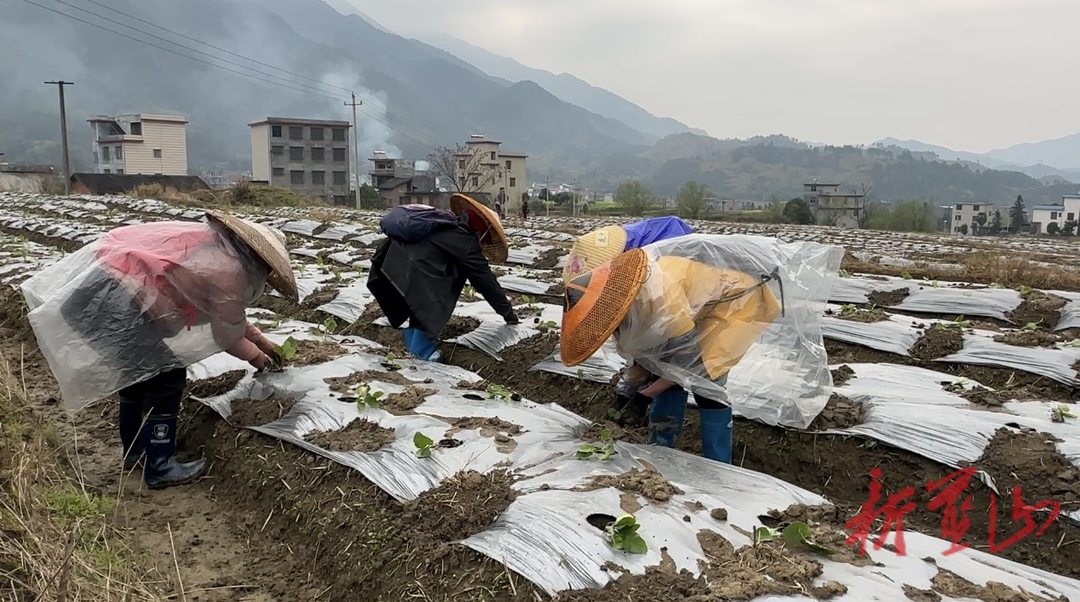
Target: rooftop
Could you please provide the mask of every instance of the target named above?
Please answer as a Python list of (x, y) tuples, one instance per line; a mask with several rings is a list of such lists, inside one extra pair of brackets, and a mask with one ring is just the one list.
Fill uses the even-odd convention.
[(268, 117), (260, 121), (249, 123), (249, 127), (253, 127), (261, 125), (292, 125), (324, 127), (336, 127), (351, 128), (351, 124), (347, 121), (333, 120), (322, 120), (298, 118)]
[(1063, 211), (1064, 207), (1061, 205), (1037, 205), (1032, 207), (1032, 211)]
[(91, 123), (98, 122), (113, 122), (123, 118), (127, 118), (133, 121), (144, 121), (168, 122), (185, 124), (189, 122), (184, 116), (176, 115), (152, 114), (141, 114), (127, 114), (111, 116), (103, 115), (93, 115), (89, 117), (87, 121)]

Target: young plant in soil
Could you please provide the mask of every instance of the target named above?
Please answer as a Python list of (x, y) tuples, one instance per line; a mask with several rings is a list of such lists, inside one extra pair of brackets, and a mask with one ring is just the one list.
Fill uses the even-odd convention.
[(610, 429), (603, 429), (600, 434), (600, 444), (596, 445), (588, 443), (581, 445), (576, 453), (575, 457), (582, 460), (586, 460), (595, 457), (602, 461), (608, 460), (616, 453), (612, 433)]
[(638, 532), (640, 525), (632, 514), (626, 514), (607, 526), (605, 532), (609, 542), (615, 550), (636, 554), (645, 554), (648, 550), (646, 542)]
[(532, 310), (536, 309), (535, 303), (535, 299), (528, 295), (521, 295), (521, 301), (526, 304), (526, 308)]
[(573, 389), (574, 391), (578, 391), (582, 387), (584, 383), (584, 374), (583, 369), (579, 368), (576, 372), (576, 382)]
[[(544, 322), (538, 322), (536, 328), (539, 332), (544, 333), (549, 332), (558, 328), (558, 324), (553, 321), (546, 321)], [(539, 319), (537, 317), (537, 322)]]
[(419, 431), (414, 434), (413, 442), (416, 449), (415, 455), (420, 458), (430, 458), (434, 450), (438, 448), (438, 447), (433, 440)]
[(1039, 324), (1043, 321), (1041, 320), (1034, 322), (1028, 322), (1022, 329), (1023, 331), (1028, 332), (1033, 332), (1039, 330)]
[(508, 402), (512, 400), (517, 401), (521, 401), (521, 395), (511, 391), (500, 385), (492, 384), (487, 387), (485, 391), (490, 399), (497, 399)]
[(811, 529), (805, 522), (793, 522), (781, 530), (760, 526), (754, 529), (752, 540), (754, 546), (773, 541), (778, 534), (782, 536), (787, 545), (793, 547), (802, 545), (818, 555), (828, 556), (834, 554), (834, 550), (813, 541)]
[(337, 328), (336, 320), (332, 316), (328, 316), (320, 325), (312, 327), (309, 329), (311, 333), (321, 337), (325, 341)]
[(1061, 423), (1065, 422), (1066, 419), (1074, 419), (1078, 418), (1077, 414), (1073, 413), (1070, 407), (1064, 404), (1060, 404), (1051, 410), (1051, 418), (1052, 422)]
[(372, 391), (370, 385), (366, 384), (359, 387), (356, 392), (357, 402), (357, 406), (360, 411), (368, 409), (375, 409), (379, 408), (380, 399), (386, 394), (382, 391)]
[(381, 365), (388, 370), (393, 371), (398, 371), (403, 369), (402, 365), (396, 361), (396, 357), (392, 352), (386, 354), (385, 358)]
[(273, 350), (282, 363), (291, 361), (296, 356), (297, 350), (297, 343), (293, 337), (289, 337), (281, 344), (275, 346)]

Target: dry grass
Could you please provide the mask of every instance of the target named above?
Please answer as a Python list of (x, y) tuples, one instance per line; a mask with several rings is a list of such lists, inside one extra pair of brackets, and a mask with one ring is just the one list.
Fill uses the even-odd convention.
[(1023, 256), (1009, 256), (1002, 253), (975, 252), (957, 257), (960, 269), (947, 269), (921, 262), (909, 267), (886, 266), (873, 261), (862, 261), (849, 254), (845, 255), (841, 268), (848, 272), (897, 276), (908, 276), (912, 278), (948, 281), (959, 281), (987, 285), (994, 284), (1010, 288), (1025, 286), (1037, 289), (1048, 290), (1080, 291), (1080, 271), (1062, 266), (1042, 266)]
[(128, 559), (131, 555), (111, 526), (114, 498), (87, 492), (79, 481), (70, 478), (58, 453), (56, 432), (27, 406), (24, 390), (7, 359), (0, 355), (0, 600), (14, 602), (44, 601), (78, 602), (163, 600)]

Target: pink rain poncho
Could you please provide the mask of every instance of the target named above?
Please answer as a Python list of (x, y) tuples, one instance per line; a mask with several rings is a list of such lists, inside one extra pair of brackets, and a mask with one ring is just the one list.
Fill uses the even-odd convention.
[(22, 283), (22, 290), (30, 310), (28, 316), (40, 348), (58, 382), (65, 406), (74, 410), (168, 369), (185, 367), (225, 350), (245, 359), (255, 346), (246, 337), (251, 329), (246, 317), (246, 309), (264, 289), (268, 267), (240, 239), (216, 223), (167, 221), (119, 227)]

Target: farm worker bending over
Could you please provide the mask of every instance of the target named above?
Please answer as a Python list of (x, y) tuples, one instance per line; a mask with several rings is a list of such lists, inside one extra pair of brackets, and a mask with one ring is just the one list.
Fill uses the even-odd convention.
[[(563, 284), (569, 283), (573, 279), (612, 259), (623, 252), (638, 248), (663, 240), (691, 234), (693, 229), (687, 222), (675, 216), (666, 216), (647, 219), (618, 226), (608, 226), (583, 234), (573, 245), (563, 269)], [(651, 375), (645, 370), (635, 366), (630, 359), (617, 385), (614, 403), (618, 423), (643, 419), (650, 400), (638, 392), (648, 383)]]
[(392, 208), (379, 224), (387, 238), (378, 248), (373, 258), (367, 286), (393, 327), (398, 327), (408, 319), (410, 326), (403, 331), (406, 347), (410, 353), (423, 360), (438, 361), (436, 342), (449, 320), (466, 282), (470, 283), (475, 289), (508, 324), (518, 324), (519, 320), (490, 267), (489, 261), (504, 262), (508, 253), (508, 245), (498, 217), (493, 211), (465, 195), (455, 194), (451, 198), (451, 213), (425, 205), (405, 205)]
[[(652, 400), (649, 421), (649, 444), (673, 447), (682, 429), (688, 395), (683, 386), (693, 389), (700, 411), (704, 457), (730, 464), (732, 453), (732, 411), (724, 389), (729, 370), (734, 367), (781, 312), (781, 305), (769, 285), (779, 285), (779, 273), (749, 273), (729, 267), (717, 236), (691, 235), (663, 243), (666, 254), (659, 253), (656, 245), (629, 251), (570, 281), (566, 286), (560, 348), (563, 364), (574, 366), (588, 358), (613, 334), (620, 353), (633, 359), (658, 378), (639, 392)], [(644, 371), (635, 366), (628, 378), (642, 379)]]
[(177, 416), (187, 380), (186, 367), (224, 351), (261, 370), (273, 364), (274, 346), (246, 317), (246, 308), (263, 293), (266, 283), (291, 300), (297, 299), (297, 288), (282, 232), (217, 211), (210, 211), (207, 222), (166, 221), (118, 227), (22, 284), (30, 311), (29, 318), (40, 347), (60, 385), (65, 405), (74, 409), (118, 391), (119, 401), (118, 423), (126, 470), (133, 469), (142, 453), (147, 457), (142, 478), (150, 490), (191, 482), (206, 473), (205, 459), (184, 463), (176, 462)]

